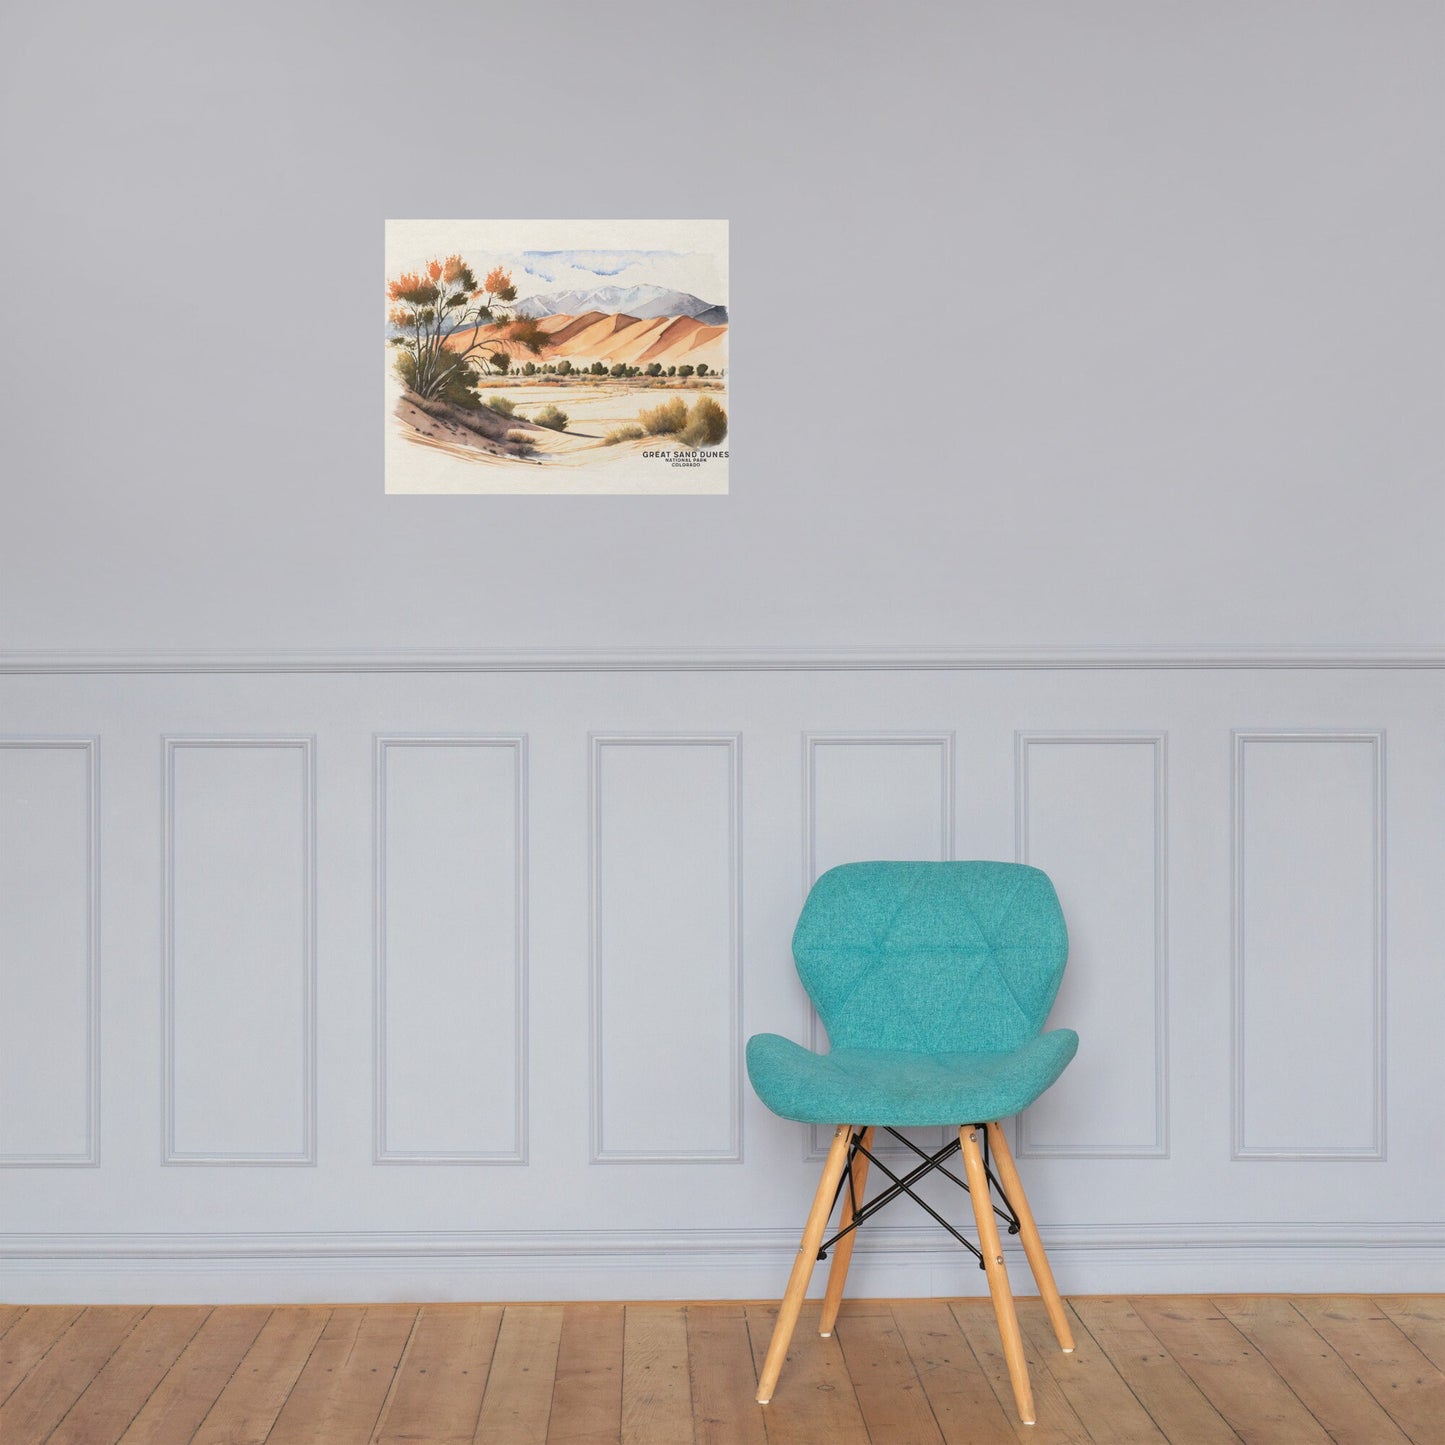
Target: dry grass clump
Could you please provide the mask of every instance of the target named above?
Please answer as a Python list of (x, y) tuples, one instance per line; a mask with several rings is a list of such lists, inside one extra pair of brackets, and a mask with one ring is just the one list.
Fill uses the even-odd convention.
[(491, 409), (509, 417), (515, 413), (515, 403), (505, 396), (497, 395), (487, 398), (486, 405)]
[(646, 435), (642, 426), (634, 424), (628, 424), (611, 431), (606, 434), (603, 440), (604, 444), (609, 446), (624, 442), (638, 439)]
[(646, 433), (654, 435), (679, 433), (687, 423), (687, 404), (680, 398), (673, 398), (653, 408), (644, 409), (639, 415), (638, 421)]
[(680, 439), (687, 445), (695, 448), (715, 445), (725, 438), (728, 427), (727, 414), (712, 397), (701, 396), (694, 404), (680, 433)]
[(530, 433), (520, 429), (511, 429), (506, 434), (506, 441), (513, 446), (520, 452), (526, 453), (534, 449), (536, 443)]

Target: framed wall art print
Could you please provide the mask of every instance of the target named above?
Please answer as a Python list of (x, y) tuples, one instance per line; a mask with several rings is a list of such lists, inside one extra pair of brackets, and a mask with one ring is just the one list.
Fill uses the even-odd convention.
[(728, 230), (725, 220), (388, 220), (385, 241), (385, 492), (392, 494), (725, 494), (728, 490), (729, 375)]

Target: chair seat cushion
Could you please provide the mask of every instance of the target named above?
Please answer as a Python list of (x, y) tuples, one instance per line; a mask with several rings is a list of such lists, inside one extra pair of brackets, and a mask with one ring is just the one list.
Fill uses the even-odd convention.
[(776, 1034), (756, 1034), (747, 1045), (747, 1067), (753, 1087), (767, 1107), (784, 1118), (811, 1123), (908, 1127), (981, 1123), (1009, 1116), (1028, 1106), (1056, 1080), (1077, 1051), (1078, 1035), (1070, 1029), (1057, 1029), (1036, 1036), (1012, 1051), (1000, 1053), (918, 1053), (844, 1048), (820, 1055)]

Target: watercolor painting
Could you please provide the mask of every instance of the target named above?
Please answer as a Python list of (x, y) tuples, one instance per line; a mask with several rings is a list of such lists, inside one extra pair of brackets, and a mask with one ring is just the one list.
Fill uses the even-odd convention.
[(385, 349), (385, 491), (390, 494), (725, 494), (728, 490), (729, 358), (726, 221), (390, 220), (386, 224)]

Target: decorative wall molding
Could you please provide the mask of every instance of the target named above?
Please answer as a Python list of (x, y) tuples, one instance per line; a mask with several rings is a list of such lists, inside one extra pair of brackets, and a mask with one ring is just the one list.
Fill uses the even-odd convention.
[[(164, 785), (163, 828), (163, 910), (164, 950), (162, 1057), (163, 1119), (162, 1165), (313, 1166), (317, 1163), (316, 996), (316, 859), (317, 807), (315, 777), (315, 736), (256, 734), (252, 735), (166, 735), (162, 738)], [(303, 1145), (299, 1152), (181, 1152), (175, 1145), (175, 850), (175, 759), (180, 749), (239, 749), (272, 748), (299, 750), (302, 759), (303, 899), (303, 1009), (301, 1093), (302, 1103)]]
[[(66, 1261), (300, 1261), (343, 1259), (577, 1258), (603, 1256), (643, 1258), (659, 1255), (732, 1256), (753, 1251), (788, 1259), (798, 1251), (796, 1228), (700, 1229), (663, 1230), (335, 1231), (225, 1233), (156, 1232), (13, 1233), (0, 1236), (0, 1264), (60, 1264)], [(1129, 1251), (1143, 1253), (1206, 1250), (1282, 1251), (1316, 1249), (1414, 1250), (1433, 1252), (1436, 1265), (1445, 1243), (1445, 1221), (1357, 1222), (1353, 1221), (1159, 1222), (1153, 1221), (1065, 1225), (1041, 1220), (1038, 1226), (1052, 1257), (1055, 1251)], [(893, 1226), (879, 1224), (860, 1231), (857, 1252), (963, 1254), (937, 1225)], [(1005, 1235), (1005, 1247), (1018, 1249), (1017, 1239)]]
[(0, 675), (135, 674), (581, 672), (956, 671), (993, 670), (1266, 670), (1445, 669), (1445, 647), (1356, 646), (1274, 647), (1235, 646), (1189, 647), (1120, 645), (1066, 646), (985, 646), (970, 648), (881, 648), (509, 649), (282, 650), (193, 652), (91, 651), (16, 651), (0, 654)]
[[(803, 842), (801, 907), (820, 872), (817, 863), (817, 756), (820, 749), (830, 747), (933, 747), (939, 751), (940, 832), (937, 858), (951, 861), (955, 852), (955, 734), (951, 731), (858, 731), (846, 732), (810, 731), (803, 735)], [(812, 1125), (805, 1130), (804, 1159), (812, 1163), (825, 1159), (831, 1141), (826, 1126)], [(826, 1042), (818, 1013), (809, 1005), (806, 1024), (809, 1049), (821, 1053)], [(910, 1136), (932, 1150), (942, 1146), (945, 1130), (909, 1130)], [(879, 1157), (912, 1157), (902, 1145), (883, 1141), (874, 1151)]]
[(1154, 784), (1153, 833), (1153, 884), (1154, 1075), (1155, 1137), (1148, 1145), (1046, 1145), (1028, 1142), (1028, 1110), (1017, 1116), (1014, 1131), (1018, 1157), (1118, 1159), (1170, 1157), (1169, 1129), (1168, 884), (1167, 853), (1168, 782), (1166, 734), (1162, 731), (1036, 731), (1015, 733), (1016, 816), (1015, 820), (1016, 860), (1030, 864), (1030, 790), (1029, 753), (1034, 746), (1148, 746), (1153, 752)]
[[(742, 733), (649, 732), (649, 733), (589, 733), (589, 1012), (590, 1144), (589, 1163), (740, 1163), (742, 1159), (741, 1122), (742, 1098), (742, 953), (741, 782), (739, 761)], [(606, 1147), (604, 1139), (604, 1040), (602, 1000), (605, 983), (601, 945), (601, 891), (600, 868), (603, 837), (601, 760), (604, 749), (658, 746), (720, 747), (727, 751), (729, 807), (729, 1007), (729, 1143), (723, 1150), (620, 1150)]]
[[(1230, 1071), (1231, 1081), (1231, 1160), (1344, 1161), (1384, 1162), (1386, 1158), (1385, 863), (1384, 731), (1324, 728), (1232, 731), (1231, 763), (1232, 826), (1231, 835), (1232, 921)], [(1373, 750), (1373, 806), (1372, 829), (1373, 888), (1372, 1017), (1362, 1021), (1372, 1040), (1373, 1139), (1363, 1147), (1251, 1146), (1245, 1142), (1246, 1088), (1244, 1033), (1246, 1025), (1245, 932), (1245, 755), (1248, 744), (1305, 743), (1357, 743)]]
[(80, 1153), (11, 1153), (0, 1155), (0, 1167), (51, 1168), (97, 1167), (100, 1163), (101, 1072), (100, 1067), (100, 819), (99, 736), (9, 736), (0, 738), (0, 750), (80, 750), (86, 756), (86, 857), (87, 875), (85, 932), (86, 944), (86, 1043), (83, 1062), (86, 1116), (85, 1147)]
[[(23, 1303), (358, 1301), (392, 1298), (475, 1299), (757, 1298), (774, 1295), (797, 1250), (795, 1230), (694, 1230), (474, 1233), (141, 1235), (12, 1235), (0, 1238), (0, 1262), (9, 1286), (7, 1298)], [(1445, 1282), (1445, 1224), (1288, 1222), (1245, 1224), (1190, 1223), (1042, 1226), (1056, 1275), (1066, 1293), (1239, 1288), (1318, 1291), (1440, 1288)], [(952, 1297), (983, 1291), (982, 1276), (965, 1253), (936, 1228), (895, 1229), (875, 1224), (861, 1234), (852, 1268), (862, 1293)], [(1017, 1241), (1007, 1236), (1003, 1246), (1013, 1270), (1026, 1270)]]
[(955, 816), (953, 781), (955, 738), (954, 732), (916, 732), (864, 731), (860, 732), (807, 732), (803, 738), (803, 806), (804, 828), (803, 861), (803, 895), (804, 899), (819, 875), (816, 859), (817, 803), (816, 759), (820, 748), (835, 746), (848, 747), (934, 747), (940, 751), (940, 860), (952, 859), (954, 852)]
[[(528, 996), (528, 851), (527, 740), (526, 734), (377, 734), (374, 740), (374, 977), (373, 1065), (374, 1115), (373, 1162), (412, 1164), (526, 1164), (528, 1160), (529, 1067)], [(516, 915), (514, 962), (515, 1001), (513, 1023), (517, 1045), (514, 1091), (514, 1147), (504, 1151), (459, 1151), (437, 1152), (395, 1150), (387, 1144), (386, 1082), (388, 1077), (386, 1002), (387, 977), (386, 880), (387, 857), (386, 824), (387, 752), (396, 747), (477, 747), (510, 749), (514, 753), (515, 805)]]

